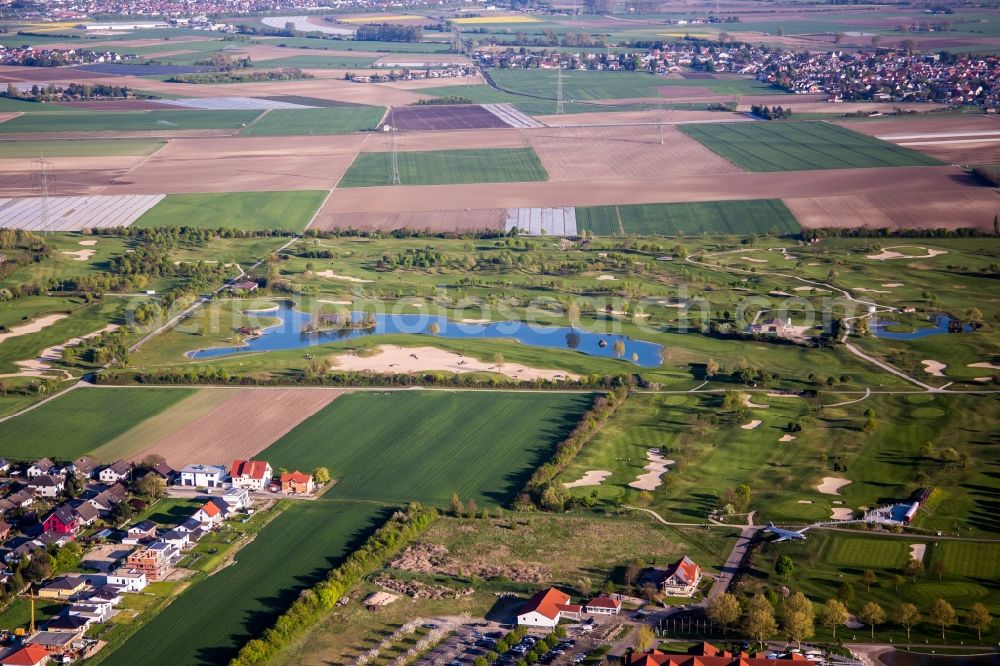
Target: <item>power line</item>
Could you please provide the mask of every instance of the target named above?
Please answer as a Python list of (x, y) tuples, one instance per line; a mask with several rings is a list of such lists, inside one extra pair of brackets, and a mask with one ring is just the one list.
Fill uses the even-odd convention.
[(557, 89), (556, 110), (556, 114), (564, 114), (563, 84), (562, 64), (560, 60), (557, 71)]
[(39, 230), (45, 232), (49, 231), (49, 212), (48, 208), (49, 186), (49, 175), (48, 171), (52, 163), (44, 159), (43, 154), (40, 154), (40, 158), (31, 162), (39, 168), (36, 176), (41, 197), (40, 220)]
[(396, 137), (397, 128), (394, 126), (388, 126), (390, 147), (390, 185), (400, 185), (401, 183), (398, 161), (398, 149)]

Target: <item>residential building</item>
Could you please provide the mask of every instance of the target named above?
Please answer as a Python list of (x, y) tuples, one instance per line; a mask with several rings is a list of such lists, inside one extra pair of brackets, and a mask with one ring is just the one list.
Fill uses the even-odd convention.
[(43, 646), (35, 645), (28, 645), (11, 653), (0, 660), (0, 664), (7, 666), (41, 666), (49, 661), (49, 652)]
[(45, 649), (51, 655), (55, 655), (60, 656), (70, 651), (74, 642), (78, 642), (84, 632), (59, 631), (61, 632), (40, 631), (27, 638), (24, 642), (26, 647), (34, 645)]
[(128, 481), (134, 467), (132, 463), (122, 460), (116, 462), (100, 471), (98, 475), (99, 480), (104, 483), (109, 484)]
[(583, 608), (579, 605), (571, 604), (569, 595), (555, 588), (538, 591), (522, 608), (517, 616), (517, 625), (550, 628), (556, 627), (561, 619), (580, 619)]
[(178, 485), (184, 486), (197, 487), (215, 488), (224, 486), (226, 478), (226, 469), (222, 466), (218, 466), (198, 464), (186, 466), (180, 470), (180, 480)]
[(120, 588), (126, 592), (139, 592), (147, 586), (148, 582), (145, 572), (125, 567), (120, 567), (105, 577), (106, 585), (114, 586)]
[(283, 473), (280, 477), (281, 488), (282, 492), (298, 494), (309, 494), (314, 492), (315, 486), (312, 476), (296, 470), (297, 471)]
[(67, 466), (67, 471), (83, 478), (91, 478), (99, 466), (99, 462), (94, 458), (85, 455), (77, 459)]
[[(665, 653), (658, 650), (653, 650), (643, 653), (636, 652), (629, 655), (625, 662), (627, 666), (774, 666), (774, 660), (760, 657), (752, 657), (745, 653), (732, 653), (719, 649), (709, 643), (701, 643), (692, 647), (687, 654)], [(815, 663), (796, 653), (792, 653), (787, 659), (795, 661), (803, 666), (811, 666)]]
[(4, 474), (9, 471), (11, 466), (9, 461), (4, 458), (0, 458), (0, 474)]
[(234, 487), (245, 488), (255, 491), (263, 491), (270, 485), (273, 475), (272, 468), (268, 462), (256, 460), (235, 460), (232, 464), (230, 473), (231, 483)]
[(26, 472), (26, 475), (29, 479), (44, 475), (48, 475), (56, 467), (54, 462), (46, 458), (43, 458), (32, 463), (28, 468)]
[(251, 498), (250, 491), (245, 488), (239, 488), (235, 487), (227, 490), (224, 494), (222, 499), (235, 511), (245, 509), (251, 505)]
[(63, 476), (49, 475), (38, 475), (30, 479), (27, 483), (27, 487), (35, 492), (38, 496), (48, 498), (55, 498), (64, 490), (65, 484), (65, 480)]
[(81, 527), (85, 527), (91, 525), (99, 516), (99, 512), (89, 501), (81, 500), (75, 500), (69, 504), (73, 507), (73, 511)]
[(68, 599), (77, 596), (87, 588), (87, 582), (82, 578), (68, 575), (58, 577), (50, 581), (42, 586), (38, 593), (39, 597), (62, 599)]
[(167, 569), (174, 564), (179, 557), (179, 549), (162, 541), (157, 541), (132, 553), (127, 558), (126, 565), (129, 569), (144, 573), (147, 580), (151, 582), (159, 580), (167, 573)]
[(155, 474), (163, 480), (165, 484), (170, 485), (176, 480), (177, 472), (166, 463), (158, 463), (151, 468), (149, 472)]
[(702, 572), (699, 566), (688, 557), (685, 556), (665, 569), (651, 569), (642, 578), (642, 582), (651, 582), (664, 594), (671, 596), (691, 597), (695, 594), (702, 579)]
[(80, 520), (73, 508), (68, 504), (63, 504), (58, 507), (44, 520), (43, 524), (44, 530), (73, 536), (80, 530)]
[(192, 518), (196, 520), (202, 525), (215, 525), (221, 523), (224, 518), (223, 511), (218, 504), (212, 501), (208, 501), (199, 509), (193, 514)]
[(192, 536), (197, 532), (187, 532), (176, 530), (169, 530), (169, 531), (162, 533), (159, 538), (164, 542), (181, 550), (187, 546), (192, 540)]
[(5, 541), (8, 537), (12, 528), (11, 524), (5, 521), (0, 520), (0, 542)]
[(127, 529), (126, 536), (122, 542), (123, 544), (134, 545), (148, 539), (152, 539), (156, 537), (156, 524), (148, 519), (134, 524)]
[(99, 511), (100, 515), (104, 516), (108, 515), (117, 504), (127, 499), (128, 495), (127, 489), (121, 483), (116, 483), (109, 486), (94, 497), (88, 501)]
[(52, 632), (69, 632), (78, 633), (86, 630), (93, 622), (90, 618), (75, 614), (66, 613), (55, 617), (48, 621), (46, 625), (46, 630)]
[(620, 601), (604, 595), (601, 595), (587, 602), (585, 606), (585, 613), (595, 615), (618, 615), (622, 605)]

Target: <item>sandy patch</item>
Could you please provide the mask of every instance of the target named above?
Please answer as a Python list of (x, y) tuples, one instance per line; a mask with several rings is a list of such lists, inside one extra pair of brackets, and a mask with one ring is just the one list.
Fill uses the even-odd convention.
[(23, 325), (13, 327), (4, 332), (0, 333), (0, 344), (6, 339), (36, 333), (69, 316), (65, 314), (54, 314), (42, 317)]
[(461, 319), (461, 323), (474, 324), (488, 324), (492, 320), (488, 319), (465, 318)]
[[(869, 255), (866, 258), (874, 260), (905, 259), (923, 259), (930, 258), (947, 253), (947, 251), (917, 246), (894, 246), (887, 248), (883, 248), (879, 254)], [(894, 251), (892, 247), (904, 247), (926, 251), (924, 255), (909, 255)]]
[(784, 398), (802, 398), (801, 394), (795, 393), (784, 392), (774, 391), (770, 391), (765, 394), (769, 397)]
[(322, 300), (322, 299), (317, 302), (335, 305), (352, 305), (354, 302), (347, 300)]
[(79, 241), (78, 245), (85, 246), (93, 246), (97, 245), (98, 241), (96, 240), (82, 240), (84, 241)]
[(760, 259), (744, 256), (739, 257), (743, 260), (754, 263), (767, 263), (767, 259)]
[(779, 442), (788, 442), (796, 440), (795, 436), (788, 434), (784, 434), (779, 440)]
[(822, 288), (807, 286), (802, 286), (792, 289), (796, 292), (813, 291), (818, 292), (816, 293), (824, 292), (828, 293), (830, 290)]
[(792, 296), (793, 295), (789, 293), (784, 291), (778, 290), (777, 290), (769, 292), (769, 296), (788, 297)]
[(993, 377), (974, 377), (973, 381), (981, 383), (985, 383), (991, 381)]
[[(106, 332), (112, 332), (120, 327), (116, 324), (109, 324), (101, 329), (86, 335), (72, 338), (61, 344), (43, 349), (40, 355), (33, 359), (13, 362), (19, 368), (19, 372), (0, 375), (0, 377), (13, 377), (22, 376), (43, 377), (44, 373), (54, 371), (51, 363), (60, 359), (65, 349), (78, 346), (85, 341), (97, 337)], [(65, 370), (59, 370), (67, 379), (71, 377), (70, 373)], [(66, 316), (61, 314), (60, 319)]]
[(832, 508), (831, 518), (834, 520), (850, 520), (853, 516), (853, 510), (849, 508)]
[(363, 600), (364, 605), (370, 608), (376, 608), (388, 605), (399, 599), (398, 595), (393, 594), (383, 591), (379, 591), (371, 594)]
[(765, 409), (770, 407), (766, 404), (761, 404), (752, 402), (750, 395), (744, 393), (743, 398), (743, 403), (746, 407), (750, 408), (754, 408)]
[(338, 355), (331, 358), (337, 369), (383, 373), (407, 373), (433, 371), (445, 371), (457, 373), (480, 372), (494, 372), (518, 380), (577, 380), (580, 376), (559, 370), (549, 370), (533, 368), (515, 363), (505, 363), (499, 370), (495, 364), (432, 347), (402, 347), (394, 345), (380, 345), (376, 354), (368, 356), (359, 356), (351, 354)]
[(1000, 370), (1000, 365), (988, 362), (978, 362), (976, 363), (968, 364), (967, 368), (968, 367), (973, 368), (983, 368), (995, 370)]
[(603, 274), (598, 276), (595, 279), (599, 281), (613, 281), (617, 279), (614, 275)]
[(362, 279), (354, 277), (341, 275), (335, 273), (331, 270), (317, 271), (313, 274), (320, 277), (355, 283), (368, 283), (373, 282), (370, 280)]
[(96, 250), (90, 249), (83, 249), (85, 250), (73, 251), (60, 251), (61, 254), (72, 256), (74, 261), (88, 261), (96, 252)]
[(813, 501), (811, 500), (798, 500), (798, 503), (801, 504), (813, 504)]
[(743, 430), (751, 430), (755, 429), (761, 425), (763, 421), (755, 419), (748, 423), (740, 426)]
[(851, 483), (851, 481), (846, 479), (834, 477), (824, 477), (821, 483), (817, 486), (817, 490), (821, 493), (831, 495), (839, 495), (839, 489)]
[(894, 282), (890, 282), (892, 283), (885, 283), (881, 285), (882, 287), (889, 288), (894, 288), (903, 287), (905, 283)]
[(563, 484), (566, 488), (570, 488), (588, 486), (598, 486), (605, 480), (612, 475), (612, 472), (603, 470), (594, 470), (586, 472), (579, 480)]
[(929, 374), (934, 376), (941, 377), (945, 376), (942, 371), (947, 367), (947, 365), (938, 361), (932, 360), (922, 360), (921, 362), (924, 367), (924, 371)]
[(629, 486), (637, 489), (650, 491), (654, 490), (662, 484), (661, 477), (675, 461), (664, 458), (657, 449), (647, 449), (647, 458), (651, 461), (643, 468), (647, 471), (643, 474), (638, 476), (635, 481), (629, 483)]
[(922, 562), (924, 558), (927, 545), (925, 544), (910, 544), (910, 558), (918, 561)]
[(890, 291), (874, 289), (857, 287), (852, 290), (858, 292), (881, 294), (886, 294), (891, 293)]

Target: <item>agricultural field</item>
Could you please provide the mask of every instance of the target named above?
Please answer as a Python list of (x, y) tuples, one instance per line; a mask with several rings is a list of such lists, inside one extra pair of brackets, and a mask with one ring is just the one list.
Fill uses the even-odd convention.
[(0, 159), (22, 158), (31, 159), (38, 159), (40, 155), (47, 158), (58, 157), (134, 156), (151, 155), (163, 146), (163, 142), (146, 140), (115, 139), (105, 140), (92, 140), (64, 141), (30, 141), (0, 142)]
[(581, 207), (576, 209), (578, 229), (597, 235), (665, 235), (766, 234), (781, 235), (798, 233), (802, 229), (782, 201), (772, 200), (724, 201), (707, 203)]
[(269, 111), (255, 122), (242, 130), (241, 136), (280, 136), (297, 135), (316, 136), (342, 134), (372, 130), (378, 125), (386, 109), (379, 107), (343, 107), (338, 108), (304, 109), (275, 109)]
[(501, 118), (480, 105), (456, 104), (454, 105), (435, 105), (395, 107), (390, 110), (385, 119), (385, 124), (402, 131), (502, 128), (510, 127)]
[(127, 131), (161, 131), (211, 129), (235, 129), (251, 122), (260, 115), (260, 111), (212, 111), (181, 110), (177, 111), (96, 112), (80, 111), (69, 113), (24, 114), (0, 124), (0, 134), (25, 133)]
[(898, 146), (827, 123), (817, 122), (772, 122), (681, 125), (680, 130), (733, 163), (747, 170), (756, 172), (912, 166), (929, 166), (941, 164), (938, 160), (904, 147)]
[(342, 69), (353, 70), (370, 68), (376, 61), (377, 57), (361, 56), (333, 56), (319, 55), (298, 55), (284, 58), (262, 61), (262, 65), (271, 68), (331, 69)]
[[(473, 183), (499, 183), (541, 181), (547, 180), (547, 173), (535, 153), (529, 148), (513, 148), (509, 149), (484, 149), (399, 152), (398, 161), (401, 185), (431, 185)], [(390, 152), (367, 153), (358, 154), (337, 187), (343, 188), (380, 186), (390, 184)]]
[(71, 460), (92, 451), (138, 424), (194, 393), (194, 389), (179, 388), (170, 389), (82, 388), (70, 391), (39, 407), (0, 423), (0, 438), (4, 443), (4, 455), (10, 459), (27, 460), (48, 457), (57, 460)]
[(170, 227), (186, 226), (212, 228), (232, 228), (247, 231), (277, 229), (288, 231), (301, 232), (308, 224), (326, 196), (325, 191), (301, 191), (297, 192), (251, 192), (216, 194), (171, 194), (136, 220), (134, 224), (141, 228)]

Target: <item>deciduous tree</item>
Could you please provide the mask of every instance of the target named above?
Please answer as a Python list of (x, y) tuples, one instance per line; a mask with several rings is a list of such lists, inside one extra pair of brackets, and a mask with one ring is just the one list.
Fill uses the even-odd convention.
[(886, 613), (878, 603), (871, 601), (863, 606), (858, 614), (858, 618), (861, 622), (870, 626), (872, 639), (874, 637), (874, 630), (876, 626), (883, 624), (886, 620)]
[(945, 637), (945, 630), (957, 621), (956, 613), (952, 605), (942, 598), (938, 598), (933, 603), (929, 612), (929, 618), (931, 622), (941, 628), (942, 641)]
[(916, 606), (911, 603), (903, 603), (897, 611), (895, 618), (896, 624), (903, 627), (907, 633), (907, 640), (909, 640), (912, 628), (920, 623), (922, 618)]
[(739, 621), (741, 613), (741, 609), (739, 601), (735, 595), (728, 593), (723, 594), (710, 598), (708, 603), (707, 614), (710, 621), (723, 627), (724, 633), (732, 625)]
[(965, 623), (968, 627), (977, 631), (978, 637), (981, 641), (983, 631), (988, 630), (992, 623), (993, 619), (986, 606), (980, 602), (976, 602), (971, 605), (966, 615)]
[(820, 621), (823, 626), (831, 630), (835, 639), (837, 627), (845, 624), (849, 618), (848, 608), (840, 601), (832, 598), (827, 600), (820, 612)]
[(814, 609), (811, 601), (801, 592), (797, 592), (784, 601), (782, 612), (782, 622), (783, 628), (790, 638), (796, 642), (797, 646), (801, 648), (801, 642), (814, 634)]

